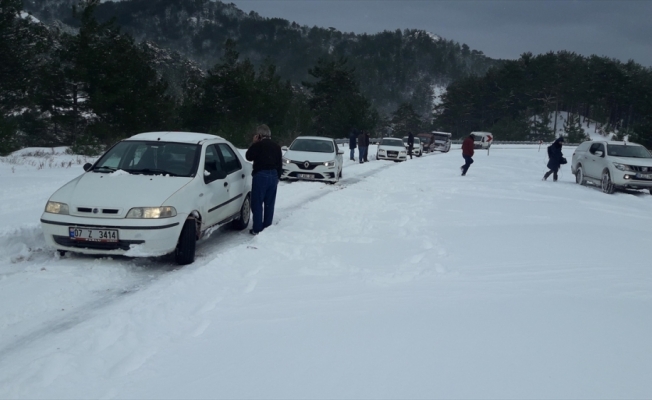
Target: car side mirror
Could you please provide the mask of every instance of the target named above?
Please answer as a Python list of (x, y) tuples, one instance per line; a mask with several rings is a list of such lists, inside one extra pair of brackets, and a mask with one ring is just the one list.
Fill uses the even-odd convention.
[(84, 172), (85, 171), (87, 171), (91, 169), (92, 168), (92, 164), (91, 163), (87, 163), (83, 165)]
[(280, 150), (284, 151), (288, 151), (288, 147), (286, 146), (284, 146), (280, 148), (282, 149)]
[(225, 179), (227, 175), (225, 171), (221, 170), (210, 172), (205, 170), (204, 173), (204, 182), (207, 184), (212, 182), (216, 180)]
[(603, 152), (598, 150), (599, 151), (595, 151), (594, 154), (595, 155), (599, 157), (603, 157)]

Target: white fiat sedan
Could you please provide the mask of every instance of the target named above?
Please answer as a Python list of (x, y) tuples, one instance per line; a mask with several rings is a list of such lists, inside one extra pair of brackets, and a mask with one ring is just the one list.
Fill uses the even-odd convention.
[(386, 138), (382, 138), (378, 146), (377, 155), (377, 160), (382, 160), (405, 161), (407, 158), (407, 151), (402, 140), (398, 138), (384, 137)]
[(66, 251), (102, 255), (155, 256), (174, 253), (177, 264), (188, 264), (194, 262), (196, 241), (210, 228), (227, 225), (240, 231), (248, 226), (250, 218), (250, 198), (252, 165), (245, 160), (231, 143), (217, 136), (197, 133), (179, 132), (152, 132), (135, 135), (114, 145), (93, 164), (86, 164), (84, 173), (56, 191), (47, 202), (41, 221), (47, 243), (64, 255)]
[(340, 150), (335, 142), (332, 138), (311, 136), (300, 136), (295, 139), (289, 147), (281, 148), (285, 151), (283, 159), (283, 174), (280, 179), (307, 180), (315, 180), (336, 183), (342, 176), (343, 160), (342, 155), (344, 150)]

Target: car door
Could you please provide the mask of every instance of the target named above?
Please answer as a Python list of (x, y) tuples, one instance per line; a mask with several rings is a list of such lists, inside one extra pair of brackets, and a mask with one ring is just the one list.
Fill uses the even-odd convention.
[(204, 162), (202, 173), (204, 181), (204, 190), (201, 195), (204, 199), (202, 212), (205, 229), (216, 224), (226, 217), (225, 208), (229, 203), (230, 195), (228, 188), (227, 176), (223, 168), (219, 150), (214, 143), (205, 147)]
[(219, 155), (222, 160), (224, 170), (227, 175), (226, 180), (230, 203), (225, 206), (225, 212), (228, 217), (239, 212), (242, 201), (246, 194), (246, 175), (241, 162), (234, 149), (228, 143), (220, 143), (216, 145), (219, 150)]
[[(598, 179), (601, 177), (601, 173), (603, 168), (604, 160), (604, 150), (605, 152), (604, 144), (598, 142), (592, 144), (587, 155), (588, 165), (587, 169), (587, 173), (590, 177)], [(602, 152), (602, 155), (598, 155), (597, 152)]]

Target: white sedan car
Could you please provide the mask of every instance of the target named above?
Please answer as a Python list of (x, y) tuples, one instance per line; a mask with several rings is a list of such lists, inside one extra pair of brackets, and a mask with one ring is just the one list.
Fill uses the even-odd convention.
[(93, 164), (86, 164), (84, 173), (56, 191), (47, 202), (41, 221), (47, 243), (63, 254), (67, 251), (89, 254), (139, 256), (157, 256), (174, 252), (177, 264), (188, 264), (194, 262), (196, 241), (210, 228), (228, 224), (239, 231), (249, 225), (252, 165), (246, 161), (232, 144), (217, 136), (197, 133), (177, 132), (151, 132), (133, 136), (114, 145)]
[[(423, 153), (423, 146), (421, 142), (420, 138), (419, 138), (415, 136), (414, 138), (413, 149), (413, 156), (420, 157)], [(405, 148), (409, 150), (408, 142), (408, 138), (406, 135), (403, 139), (404, 144)]]
[(283, 161), (283, 172), (281, 179), (325, 181), (331, 183), (337, 183), (342, 176), (343, 160), (342, 155), (344, 151), (339, 149), (336, 143), (332, 138), (312, 136), (300, 136), (295, 139), (289, 147), (283, 147), (284, 152)]
[(387, 138), (382, 138), (378, 146), (377, 155), (377, 160), (382, 160), (405, 161), (407, 158), (407, 151), (402, 140), (398, 138), (385, 137)]

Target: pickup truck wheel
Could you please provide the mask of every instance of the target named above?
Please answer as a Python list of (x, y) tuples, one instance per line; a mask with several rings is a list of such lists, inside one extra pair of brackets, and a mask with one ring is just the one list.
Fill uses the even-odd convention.
[(585, 181), (584, 178), (583, 169), (581, 165), (578, 165), (575, 176), (576, 176), (576, 183), (582, 185), (584, 185)]
[(238, 219), (231, 221), (230, 228), (234, 230), (243, 230), (248, 227), (250, 219), (251, 211), (250, 195), (247, 195), (243, 202), (240, 210)]
[(183, 265), (191, 264), (195, 260), (196, 240), (196, 225), (194, 219), (187, 219), (185, 222), (181, 232), (175, 252), (175, 260), (178, 264)]
[(603, 192), (607, 194), (613, 194), (615, 190), (613, 183), (610, 178), (610, 173), (606, 170), (605, 170), (602, 175), (601, 186)]

